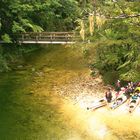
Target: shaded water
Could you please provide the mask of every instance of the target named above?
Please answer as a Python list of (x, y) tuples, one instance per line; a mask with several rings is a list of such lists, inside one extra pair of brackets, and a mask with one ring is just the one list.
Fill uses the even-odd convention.
[[(61, 91), (56, 91), (57, 87), (64, 85), (68, 85), (71, 79), (82, 76), (87, 74), (88, 75), (86, 62), (82, 56), (82, 54), (79, 50), (70, 48), (65, 48), (65, 46), (49, 46), (51, 47), (43, 48), (36, 52), (25, 57), (25, 66), (19, 70), (5, 74), (0, 74), (0, 140), (41, 140), (109, 140), (132, 140), (130, 139), (139, 140), (140, 138), (140, 113), (131, 115), (130, 116), (127, 112), (123, 111), (123, 107), (118, 109), (114, 111), (111, 111), (107, 108), (102, 108), (93, 112), (88, 111), (80, 107), (80, 104), (74, 104), (69, 100), (63, 100), (57, 93)], [(73, 87), (75, 88), (75, 83), (73, 83)]]

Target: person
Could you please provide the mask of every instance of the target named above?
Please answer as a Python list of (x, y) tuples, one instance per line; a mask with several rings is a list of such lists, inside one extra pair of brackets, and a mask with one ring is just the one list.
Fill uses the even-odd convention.
[(140, 87), (140, 82), (137, 82), (137, 87)]
[(110, 103), (112, 99), (112, 95), (111, 88), (108, 88), (108, 90), (105, 94), (105, 97), (108, 103)]
[(131, 95), (133, 92), (131, 88), (127, 86), (124, 94), (127, 98), (128, 100), (131, 96)]
[(140, 90), (136, 90), (135, 92), (135, 96), (136, 94), (139, 98), (140, 96)]
[(117, 80), (116, 85), (115, 83), (116, 89), (115, 88), (116, 92), (119, 92), (121, 87), (120, 80)]
[(134, 92), (134, 86), (133, 82), (129, 82), (126, 89), (125, 94), (127, 98), (128, 100)]

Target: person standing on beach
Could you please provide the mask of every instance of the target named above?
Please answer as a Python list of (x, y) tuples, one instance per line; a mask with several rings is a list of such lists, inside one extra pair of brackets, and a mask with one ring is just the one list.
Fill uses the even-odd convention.
[(120, 80), (117, 80), (116, 85), (116, 91), (119, 92), (121, 88)]
[(119, 93), (121, 89), (120, 79), (119, 81), (118, 79), (115, 85), (116, 97), (116, 99), (119, 95)]
[(112, 95), (111, 88), (108, 88), (108, 90), (105, 94), (105, 97), (108, 103), (110, 103), (112, 99)]

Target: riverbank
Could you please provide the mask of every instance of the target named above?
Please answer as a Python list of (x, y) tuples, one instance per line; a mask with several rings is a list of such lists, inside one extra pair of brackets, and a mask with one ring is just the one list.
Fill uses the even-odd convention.
[[(51, 56), (48, 60), (48, 57), (47, 59), (43, 58), (42, 60), (38, 59), (36, 63), (41, 62), (44, 64), (38, 64), (41, 66), (32, 71), (33, 77), (33, 82), (31, 92), (36, 95), (40, 95), (44, 94), (54, 94), (59, 96), (64, 99), (69, 100), (75, 104), (83, 104), (97, 98), (103, 97), (106, 90), (107, 86), (105, 86), (103, 81), (101, 75), (91, 76), (91, 71), (89, 67), (88, 66), (87, 61), (84, 57), (82, 50), (78, 48), (66, 47), (63, 46), (57, 49), (57, 51), (53, 51), (55, 47), (50, 50), (49, 50), (49, 48), (45, 49), (50, 51), (49, 53), (48, 51), (47, 57)], [(60, 55), (56, 55), (56, 53), (61, 53), (61, 57)], [(39, 93), (42, 92), (42, 94)], [(82, 101), (83, 103), (80, 102)]]
[[(83, 54), (77, 50), (70, 48), (65, 48), (63, 45), (61, 49), (58, 48), (57, 51), (51, 51), (47, 54), (53, 56), (48, 59), (42, 60), (46, 63), (49, 62), (48, 65), (43, 67), (36, 72), (35, 72), (32, 88), (33, 86), (33, 94), (37, 97), (46, 97), (53, 94), (53, 95), (57, 96), (63, 100), (62, 106), (59, 106), (59, 110), (63, 115), (68, 125), (73, 128), (76, 133), (73, 137), (73, 135), (69, 136), (75, 140), (81, 140), (85, 139), (89, 140), (96, 139), (117, 139), (115, 140), (122, 139), (129, 139), (133, 138), (138, 139), (139, 137), (139, 120), (138, 118), (139, 114), (135, 113), (131, 115), (127, 112), (126, 104), (119, 108), (114, 111), (112, 111), (107, 107), (102, 108), (94, 112), (90, 112), (86, 110), (86, 106), (89, 102), (93, 101), (97, 98), (103, 97), (106, 90), (107, 86), (105, 86), (101, 76), (99, 75), (96, 77), (91, 77), (89, 67), (87, 66), (87, 62), (83, 56)], [(135, 128), (132, 130), (130, 126), (132, 126), (135, 125)], [(128, 123), (130, 119), (132, 119), (131, 123)], [(62, 55), (56, 55), (56, 52), (60, 54)], [(53, 102), (58, 103), (54, 99)], [(113, 119), (113, 124), (112, 122)]]

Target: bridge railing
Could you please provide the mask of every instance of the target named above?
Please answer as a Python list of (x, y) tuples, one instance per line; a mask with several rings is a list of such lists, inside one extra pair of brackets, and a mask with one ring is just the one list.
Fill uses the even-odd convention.
[(60, 41), (65, 42), (72, 42), (72, 41), (74, 42), (79, 40), (81, 38), (78, 36), (76, 36), (76, 34), (72, 32), (40, 32), (42, 33), (36, 32), (28, 32), (26, 33), (18, 34), (18, 41), (22, 42), (27, 41), (53, 41), (51, 42), (55, 41), (60, 42), (58, 41), (62, 42)]

